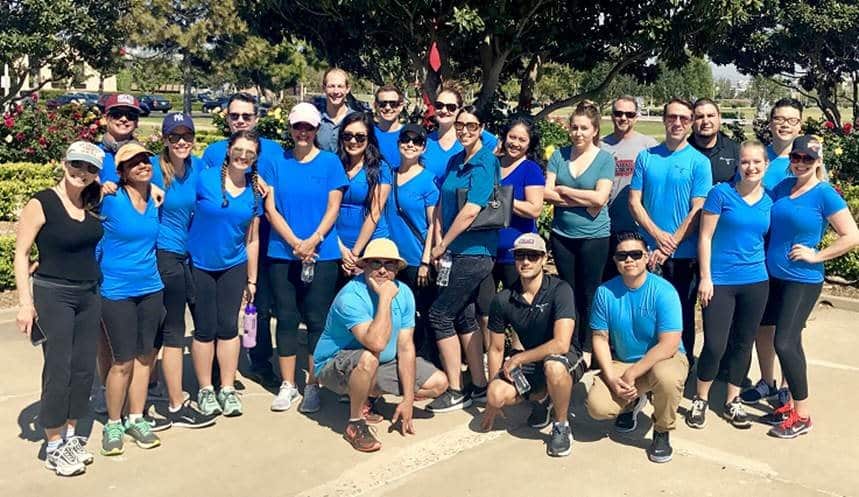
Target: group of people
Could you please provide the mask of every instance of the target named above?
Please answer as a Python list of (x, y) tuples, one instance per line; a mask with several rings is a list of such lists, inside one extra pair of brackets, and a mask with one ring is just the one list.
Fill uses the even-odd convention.
[[(382, 393), (402, 396), (391, 422), (414, 434), (413, 405), (416, 399), (432, 399), (425, 408), (438, 414), (485, 403), (483, 426), (488, 430), (503, 407), (526, 400), (531, 403), (530, 427), (552, 427), (546, 450), (552, 456), (569, 455), (573, 439), (568, 414), (572, 388), (589, 367), (601, 370), (587, 396), (587, 410), (594, 419), (614, 419), (617, 431), (632, 432), (649, 397), (654, 407), (654, 435), (647, 455), (656, 463), (671, 460), (669, 436), (694, 358), (696, 300), (703, 306), (704, 346), (697, 364), (697, 388), (685, 423), (694, 428), (704, 427), (711, 384), (720, 373), (728, 384), (728, 404), (716, 410), (737, 428), (749, 427), (750, 418), (743, 405), (781, 397), (779, 408), (761, 418), (778, 438), (793, 438), (812, 429), (801, 331), (822, 287), (823, 263), (859, 245), (859, 231), (843, 199), (826, 180), (820, 141), (800, 134), (802, 106), (791, 98), (778, 101), (770, 114), (773, 144), (735, 143), (721, 133), (719, 107), (713, 100), (672, 100), (664, 106), (665, 141), (660, 144), (634, 130), (639, 114), (635, 98), (619, 97), (612, 103), (613, 134), (600, 138), (600, 111), (592, 102), (579, 103), (569, 120), (571, 145), (555, 151), (543, 167), (538, 129), (529, 119), (511, 119), (497, 137), (487, 131), (482, 116), (454, 86), (444, 86), (433, 103), (435, 131), (401, 121), (405, 95), (395, 86), (382, 86), (375, 92), (376, 117), (348, 108), (349, 75), (336, 67), (324, 74), (325, 109), (301, 102), (288, 113), (292, 150), (256, 134), (257, 100), (244, 92), (231, 96), (227, 107), (230, 138), (208, 145), (201, 159), (192, 155), (196, 129), (189, 115), (168, 114), (162, 123), (163, 151), (154, 155), (134, 140), (141, 109), (133, 95), (113, 95), (106, 103), (107, 132), (99, 145), (77, 141), (68, 147), (60, 183), (29, 200), (21, 214), (15, 259), (16, 282), (20, 291), (19, 329), (30, 335), (36, 327), (46, 335), (40, 415), (47, 439), (46, 467), (63, 476), (81, 474), (93, 459), (74, 426), (87, 413), (96, 369), (105, 388), (107, 408), (101, 451), (104, 456), (123, 454), (126, 436), (142, 448), (158, 447), (161, 428), (211, 426), (218, 415), (239, 417), (244, 409), (235, 387), (241, 347), (237, 322), (243, 303), (256, 304), (257, 337), (246, 376), (277, 389), (270, 410), (320, 411), (322, 386), (348, 399), (350, 412), (343, 436), (357, 451), (378, 451), (382, 445), (370, 425), (384, 420), (378, 408)], [(512, 189), (512, 217), (506, 229), (471, 229), (476, 219), (504, 186)], [(147, 394), (159, 350), (169, 406), (164, 419), (146, 416)], [(198, 387), (195, 406), (182, 390), (186, 308), (194, 316), (191, 355)], [(296, 382), (299, 327), (307, 331), (308, 369), (303, 393)], [(757, 385), (741, 393), (755, 343), (763, 376)], [(555, 210), (548, 247), (535, 225), (546, 202)], [(40, 253), (30, 292), (30, 254), (35, 243)], [(834, 242), (817, 250), (827, 225), (836, 231)], [(784, 377), (780, 390), (773, 365), (777, 355)], [(545, 271), (551, 253), (558, 276)]]

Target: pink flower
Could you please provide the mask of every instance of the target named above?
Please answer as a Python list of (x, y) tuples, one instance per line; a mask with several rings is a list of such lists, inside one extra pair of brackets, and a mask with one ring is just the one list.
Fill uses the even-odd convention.
[(22, 113), (24, 109), (23, 106), (24, 105), (18, 104), (15, 108), (16, 113), (20, 114), (21, 113)]
[(8, 115), (4, 117), (4, 123), (5, 127), (10, 129), (13, 128), (14, 124), (15, 124), (15, 120), (12, 116)]
[(835, 128), (835, 124), (831, 121), (828, 121), (828, 120), (824, 123), (824, 127), (831, 130)]
[(852, 131), (853, 127), (851, 123), (847, 122), (848, 123), (844, 123), (843, 128), (844, 133), (846, 134), (850, 134)]
[(35, 103), (37, 103), (39, 101), (39, 97), (37, 93), (33, 93), (32, 95), (31, 93), (31, 100)]
[(38, 142), (42, 147), (46, 146), (47, 142), (47, 140), (42, 136), (43, 137), (39, 137)]
[(28, 155), (33, 155), (35, 154), (35, 150), (31, 147), (27, 147), (24, 152)]
[(15, 135), (16, 140), (20, 142), (25, 140), (25, 134), (22, 132), (20, 132)]

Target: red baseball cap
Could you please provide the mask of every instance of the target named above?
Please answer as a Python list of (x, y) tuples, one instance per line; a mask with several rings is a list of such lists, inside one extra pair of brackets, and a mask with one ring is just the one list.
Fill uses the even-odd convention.
[(128, 94), (113, 94), (108, 96), (105, 102), (105, 112), (109, 112), (112, 108), (123, 107), (130, 108), (140, 112), (141, 108), (138, 99), (132, 95)]

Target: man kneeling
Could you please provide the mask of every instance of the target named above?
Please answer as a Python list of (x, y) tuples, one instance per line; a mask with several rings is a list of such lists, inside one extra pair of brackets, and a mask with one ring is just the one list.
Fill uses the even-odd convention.
[[(568, 410), (572, 387), (584, 374), (584, 365), (580, 351), (570, 348), (574, 328), (575, 308), (572, 289), (565, 281), (542, 272), (546, 257), (545, 242), (539, 235), (528, 233), (517, 238), (512, 249), (519, 279), (511, 288), (502, 290), (494, 298), (490, 306), (489, 329), (492, 333), (490, 349), (488, 353), (490, 378), (494, 378), (489, 385), (486, 409), (482, 422), (483, 429), (491, 430), (494, 419), (504, 406), (519, 403), (530, 393), (535, 402), (528, 424), (539, 430), (554, 421), (546, 452), (551, 456), (566, 456), (571, 453), (572, 432), (568, 422)], [(501, 365), (504, 358), (505, 330), (509, 326), (516, 332), (525, 350), (515, 352)]]
[(396, 273), (406, 265), (393, 242), (387, 239), (375, 239), (368, 244), (361, 259), (356, 262), (363, 272), (344, 286), (337, 295), (328, 314), (324, 330), (314, 352), (315, 374), (323, 386), (338, 394), (348, 394), (350, 399), (350, 418), (344, 431), (344, 437), (357, 451), (370, 452), (379, 450), (382, 446), (367, 423), (379, 423), (384, 419), (374, 409), (374, 401), (369, 399), (387, 393), (402, 396), (403, 400), (397, 407), (392, 418), (392, 426), (400, 421), (402, 434), (414, 434), (413, 417), (413, 403), (416, 395), (426, 398), (434, 398), (446, 391), (448, 384), (445, 375), (424, 359), (416, 357), (412, 335), (415, 324), (415, 299), (409, 287), (395, 280)]

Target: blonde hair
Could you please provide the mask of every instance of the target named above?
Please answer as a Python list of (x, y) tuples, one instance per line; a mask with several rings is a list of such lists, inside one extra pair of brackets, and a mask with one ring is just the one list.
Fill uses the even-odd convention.
[(336, 73), (342, 74), (344, 78), (347, 87), (351, 87), (350, 77), (348, 73), (344, 70), (340, 68), (335, 66), (330, 68), (325, 71), (323, 75), (322, 82), (323, 88), (327, 83), (327, 79), (329, 75)]
[(740, 154), (744, 149), (751, 148), (760, 150), (764, 158), (765, 163), (770, 163), (768, 155), (766, 151), (766, 146), (760, 141), (755, 139), (751, 139), (745, 141), (741, 143), (740, 148)]

